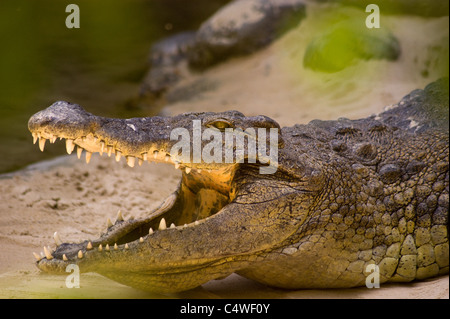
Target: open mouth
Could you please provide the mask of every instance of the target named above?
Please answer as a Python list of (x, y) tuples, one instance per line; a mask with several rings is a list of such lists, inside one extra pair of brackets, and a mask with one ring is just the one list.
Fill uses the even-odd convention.
[(64, 262), (79, 261), (85, 257), (88, 251), (108, 252), (114, 250), (126, 250), (145, 241), (159, 232), (174, 228), (181, 230), (197, 226), (219, 211), (231, 201), (231, 182), (235, 170), (234, 165), (225, 166), (220, 168), (207, 167), (203, 168), (195, 167), (190, 163), (183, 163), (174, 159), (166, 150), (157, 145), (151, 146), (148, 151), (138, 154), (129, 154), (119, 149), (117, 144), (113, 144), (99, 136), (94, 136), (92, 133), (78, 138), (68, 138), (54, 135), (44, 131), (32, 131), (33, 143), (38, 143), (40, 150), (44, 151), (46, 142), (54, 143), (59, 139), (65, 139), (66, 149), (69, 155), (75, 151), (79, 160), (85, 153), (85, 159), (88, 164), (93, 153), (97, 152), (104, 156), (114, 156), (116, 161), (120, 161), (123, 156), (129, 166), (142, 165), (146, 162), (170, 163), (177, 169), (182, 170), (182, 179), (177, 190), (165, 199), (157, 209), (152, 212), (146, 218), (125, 220), (120, 210), (115, 221), (107, 220), (107, 229), (99, 238), (78, 243), (63, 243), (57, 232), (53, 233), (57, 249), (53, 250), (48, 246), (40, 254), (34, 253), (39, 267), (52, 259), (53, 263), (60, 260)]
[[(279, 124), (264, 116), (246, 117), (238, 111), (184, 113), (169, 117), (159, 116), (125, 119), (107, 118), (91, 114), (78, 105), (62, 101), (58, 101), (31, 117), (27, 125), (35, 141), (43, 152), (47, 142), (54, 143), (59, 139), (65, 140), (66, 149), (69, 154), (74, 152), (89, 163), (93, 153), (111, 157), (118, 161), (125, 159), (128, 166), (132, 167), (150, 162), (171, 164), (182, 172), (181, 180), (177, 189), (163, 201), (161, 205), (143, 218), (125, 220), (120, 212), (114, 222), (108, 220), (108, 228), (96, 239), (75, 243), (62, 242), (58, 234), (54, 234), (56, 250), (46, 246), (41, 254), (35, 254), (38, 268), (50, 273), (64, 273), (68, 264), (78, 264), (82, 272), (93, 271), (129, 285), (143, 288), (151, 290), (181, 290), (198, 285), (205, 280), (229, 274), (233, 267), (243, 266), (249, 252), (267, 249), (274, 237), (255, 230), (264, 228), (258, 221), (266, 216), (266, 211), (278, 194), (267, 191), (263, 202), (265, 209), (256, 210), (250, 197), (255, 189), (242, 187), (261, 174), (272, 174), (277, 169), (278, 147), (283, 142), (279, 137)], [(242, 225), (252, 216), (260, 212), (263, 216), (255, 219), (248, 228)], [(197, 278), (187, 274), (197, 272)], [(267, 152), (274, 155), (267, 160)], [(200, 274), (205, 271), (209, 272), (207, 276)], [(283, 228), (283, 234), (291, 231)], [(262, 172), (262, 167), (270, 170)]]

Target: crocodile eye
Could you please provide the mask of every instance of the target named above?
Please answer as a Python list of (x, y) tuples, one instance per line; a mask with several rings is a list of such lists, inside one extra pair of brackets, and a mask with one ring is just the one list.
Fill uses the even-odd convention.
[(221, 119), (222, 120), (217, 120), (212, 122), (208, 124), (209, 127), (213, 127), (218, 129), (220, 130), (224, 130), (224, 129), (232, 127), (231, 123), (228, 122), (228, 121)]

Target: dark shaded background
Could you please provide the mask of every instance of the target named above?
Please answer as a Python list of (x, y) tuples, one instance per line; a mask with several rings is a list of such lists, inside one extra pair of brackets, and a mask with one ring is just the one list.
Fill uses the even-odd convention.
[[(27, 128), (28, 119), (31, 115), (58, 100), (65, 100), (80, 104), (92, 113), (105, 116), (120, 116), (127, 117), (151, 115), (158, 111), (150, 106), (137, 108), (131, 101), (138, 93), (142, 79), (148, 68), (148, 55), (152, 43), (177, 32), (197, 29), (201, 23), (228, 1), (222, 0), (190, 0), (188, 5), (186, 0), (83, 0), (71, 1), (49, 0), (0, 0), (0, 173), (16, 170), (28, 164), (65, 153), (63, 143), (59, 143), (42, 154), (33, 143)], [(69, 13), (64, 12), (69, 3), (76, 3), (80, 9), (80, 29), (66, 29), (65, 21)]]

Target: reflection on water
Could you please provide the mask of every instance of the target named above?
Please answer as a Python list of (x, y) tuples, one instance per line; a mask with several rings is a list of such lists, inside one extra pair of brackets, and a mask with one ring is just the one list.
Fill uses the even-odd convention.
[[(200, 23), (227, 1), (223, 0), (191, 0), (187, 6), (185, 0), (135, 0), (131, 1), (115, 0), (78, 0), (72, 1), (46, 0), (0, 0), (0, 129), (0, 172), (12, 171), (30, 163), (64, 153), (63, 143), (47, 148), (44, 154), (39, 152), (37, 146), (32, 144), (32, 140), (27, 128), (28, 119), (34, 113), (58, 100), (66, 100), (80, 104), (92, 113), (107, 116), (122, 116), (127, 117), (149, 115), (156, 110), (126, 109), (127, 101), (137, 94), (141, 80), (147, 67), (147, 56), (152, 43), (164, 37), (181, 31), (197, 29)], [(68, 13), (64, 12), (69, 3), (76, 3), (80, 9), (80, 29), (66, 29), (65, 22)]]

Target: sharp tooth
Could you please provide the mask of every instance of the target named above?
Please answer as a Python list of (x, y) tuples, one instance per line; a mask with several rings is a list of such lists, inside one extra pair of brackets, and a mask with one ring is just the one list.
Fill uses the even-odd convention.
[(197, 172), (200, 173), (201, 173), (202, 170), (201, 169), (197, 169)]
[(83, 258), (83, 254), (81, 250), (79, 250), (77, 256), (80, 260), (81, 259)]
[(44, 258), (45, 258), (45, 254), (41, 251), (40, 253), (41, 259)]
[(37, 133), (32, 133), (33, 140), (33, 144), (35, 144), (37, 142), (38, 138), (38, 137)]
[(150, 236), (152, 233), (153, 235), (153, 231), (154, 232), (152, 228), (150, 228), (149, 231)]
[(39, 147), (42, 152), (44, 151), (46, 140), (45, 138), (40, 138), (39, 143)]
[(117, 162), (119, 162), (121, 158), (121, 151), (116, 151), (115, 156), (116, 163)]
[(93, 247), (91, 242), (88, 242), (86, 249), (89, 250), (91, 250)]
[(109, 244), (106, 244), (105, 249), (106, 251), (110, 251), (110, 249)]
[(175, 169), (179, 169), (180, 167), (180, 163), (176, 162), (175, 165)]
[(119, 209), (117, 216), (116, 222), (121, 221), (125, 220), (124, 219), (120, 210)]
[(40, 255), (34, 252), (33, 253), (33, 254), (37, 261), (40, 261), (42, 259)]
[(63, 254), (63, 261), (68, 261), (68, 259), (66, 255), (67, 254)]
[(164, 218), (162, 218), (159, 225), (159, 230), (165, 230), (167, 227), (166, 222)]
[(71, 154), (73, 151), (75, 146), (72, 139), (66, 139), (66, 150), (68, 154)]
[(79, 146), (77, 146), (77, 158), (80, 159), (82, 154), (83, 149)]
[(103, 248), (101, 243), (98, 247), (98, 251), (100, 252), (103, 251)]
[(53, 259), (53, 257), (50, 252), (50, 250), (46, 247), (44, 245), (44, 251), (45, 257), (49, 260)]
[(142, 166), (143, 162), (144, 162), (143, 159), (139, 158), (138, 161), (138, 165), (141, 166)]
[(50, 140), (50, 144), (51, 142), (52, 144), (56, 142), (55, 141), (57, 140), (57, 137), (55, 136), (51, 136)]
[(191, 172), (191, 168), (190, 167), (186, 167), (185, 170), (186, 174), (189, 174)]
[(101, 144), (101, 148), (100, 152), (99, 152), (102, 157), (105, 147), (105, 143), (106, 142), (102, 141), (99, 143)]
[(113, 149), (114, 148), (110, 145), (108, 145), (107, 148), (107, 153), (108, 157), (110, 157), (112, 153)]
[(142, 156), (143, 156), (143, 160), (146, 161), (148, 160), (148, 153), (143, 153)]
[(129, 249), (129, 247), (127, 243), (126, 243), (124, 247), (125, 249)]
[(126, 163), (127, 161), (128, 166), (133, 167), (134, 167), (135, 163), (135, 157), (131, 156), (127, 156), (126, 159)]
[(199, 225), (199, 221), (197, 219), (194, 223), (194, 225)]
[(86, 163), (88, 164), (90, 162), (92, 155), (92, 153), (87, 151), (86, 152)]
[(145, 242), (144, 241), (143, 237), (140, 237), (139, 242), (141, 243)]
[(113, 226), (112, 222), (111, 222), (110, 218), (107, 218), (107, 228), (109, 228)]
[(165, 156), (165, 160), (167, 163), (170, 159), (170, 156), (168, 155)]
[(176, 228), (175, 224), (173, 223), (171, 223), (170, 228)]
[(154, 151), (153, 156), (154, 159), (157, 159), (159, 152), (158, 151)]
[(116, 242), (114, 245), (114, 250), (118, 250), (118, 246)]
[(60, 238), (58, 233), (56, 231), (53, 236), (55, 242), (57, 246), (59, 246), (63, 243), (62, 242)]

